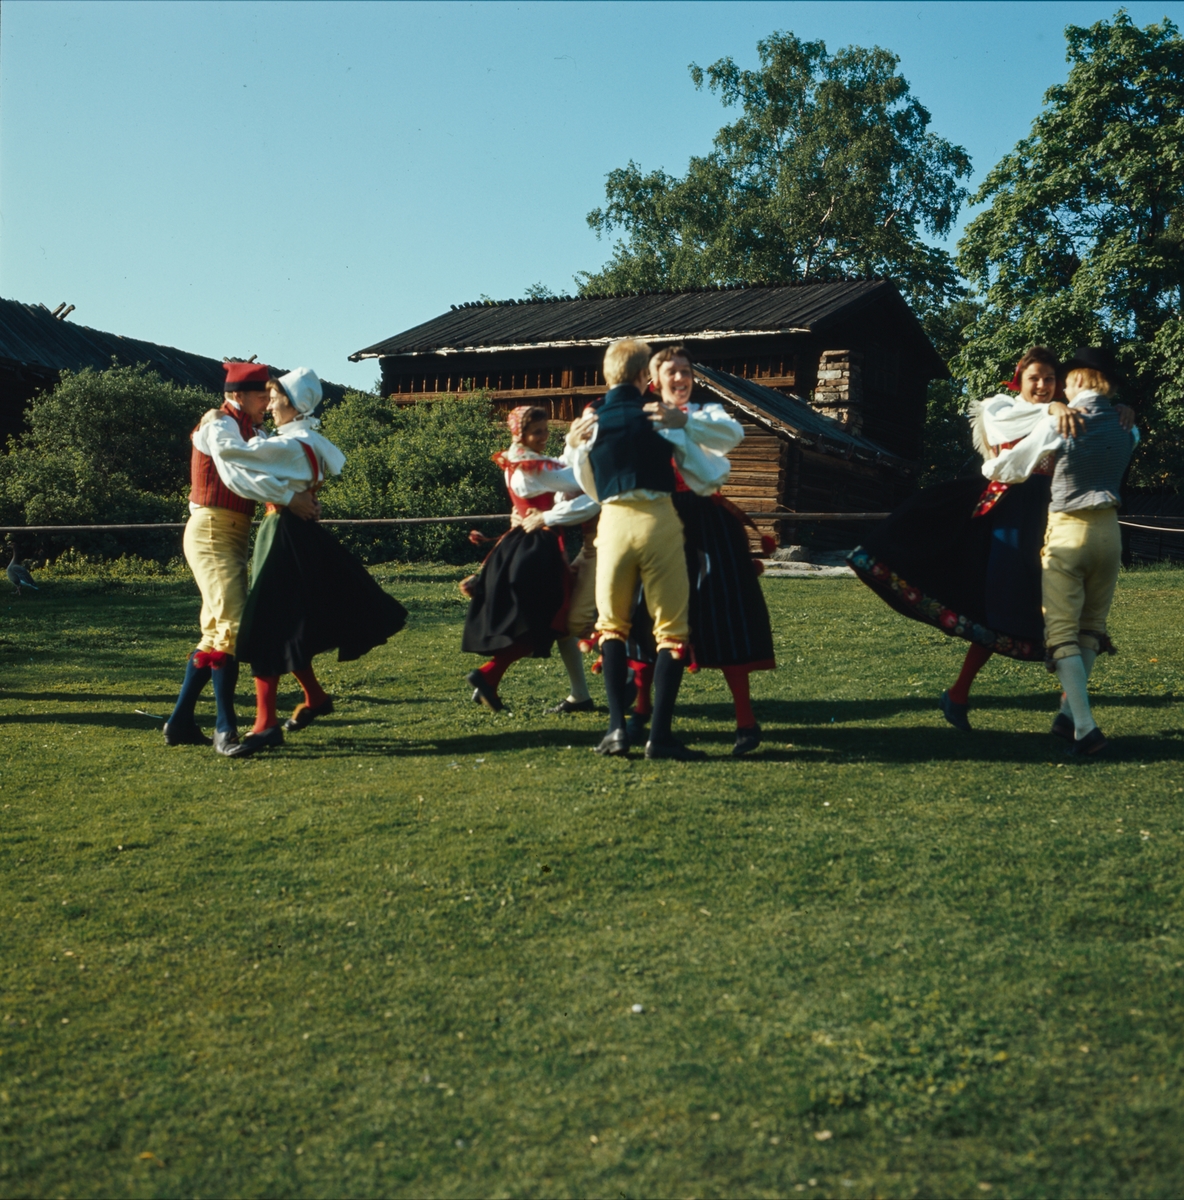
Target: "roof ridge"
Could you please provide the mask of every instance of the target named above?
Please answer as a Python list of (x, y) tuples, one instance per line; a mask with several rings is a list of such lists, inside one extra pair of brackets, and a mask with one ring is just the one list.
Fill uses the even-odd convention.
[(880, 275), (852, 275), (833, 278), (808, 277), (800, 280), (784, 281), (744, 281), (725, 284), (669, 289), (640, 289), (631, 291), (572, 296), (568, 295), (516, 298), (502, 300), (482, 299), (450, 305), (450, 311), (486, 308), (514, 307), (567, 302), (586, 302), (648, 296), (673, 296), (745, 290), (795, 288), (865, 282), (892, 282), (889, 277)]

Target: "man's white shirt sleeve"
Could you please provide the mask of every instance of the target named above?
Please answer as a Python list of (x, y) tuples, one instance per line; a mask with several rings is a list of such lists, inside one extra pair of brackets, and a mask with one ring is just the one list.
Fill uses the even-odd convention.
[(227, 415), (202, 424), (193, 434), (193, 444), (200, 451), (210, 456), (224, 485), (237, 495), (257, 502), (288, 505), (296, 492), (267, 471), (267, 465), (277, 465), (277, 450), (280, 462), (289, 465), (292, 451), (303, 456), (298, 447), (289, 442), (284, 445), (280, 439), (252, 439), (250, 444), (244, 439), (236, 422)]

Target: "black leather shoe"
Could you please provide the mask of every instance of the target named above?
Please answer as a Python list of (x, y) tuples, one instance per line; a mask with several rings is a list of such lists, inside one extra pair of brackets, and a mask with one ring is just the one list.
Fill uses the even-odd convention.
[(1075, 725), (1072, 719), (1063, 713), (1058, 713), (1052, 724), (1050, 733), (1069, 742), (1075, 742)]
[(248, 757), (261, 750), (278, 747), (283, 744), (283, 732), (280, 726), (275, 725), (260, 733), (251, 733), (244, 738), (230, 756), (237, 757)]
[(166, 721), (163, 726), (164, 739), (167, 746), (192, 745), (209, 746), (213, 744), (212, 739), (207, 736), (194, 724), (187, 726), (173, 726)]
[(750, 727), (737, 728), (735, 742), (732, 751), (732, 757), (741, 757), (755, 749), (761, 744), (761, 728), (758, 723)]
[(233, 730), (229, 732), (215, 731), (213, 738), (213, 747), (218, 754), (232, 757), (237, 754), (240, 744), (237, 733)]
[(646, 759), (669, 759), (679, 761), (699, 761), (707, 758), (705, 752), (689, 748), (674, 738), (656, 744), (653, 740), (646, 743), (645, 754)]
[(629, 741), (625, 729), (619, 729), (608, 732), (595, 749), (597, 753), (604, 756), (615, 756), (626, 757), (629, 749)]
[(1096, 727), (1082, 739), (1075, 739), (1068, 752), (1068, 756), (1079, 757), (1087, 757), (1095, 755), (1107, 748), (1109, 744), (1099, 727)]
[(480, 670), (475, 669), (466, 676), (467, 681), (474, 689), (474, 699), (483, 704), (492, 711), (497, 712), (504, 710), (505, 706), (498, 696), (496, 689), (490, 687), (484, 675)]
[(628, 717), (626, 724), (626, 731), (630, 745), (643, 746), (648, 739), (648, 716), (634, 713)]
[(579, 713), (587, 713), (596, 711), (595, 703), (591, 698), (578, 702), (566, 698), (557, 705), (546, 710), (549, 715)]
[(331, 714), (334, 710), (333, 700), (328, 698), (318, 706), (312, 706), (302, 703), (295, 709), (292, 716), (284, 722), (282, 728), (288, 732), (295, 732), (305, 728), (320, 716)]
[(951, 700), (949, 692), (945, 690), (940, 698), (939, 706), (947, 722), (959, 730), (971, 733), (972, 729), (968, 719), (968, 704), (959, 704)]

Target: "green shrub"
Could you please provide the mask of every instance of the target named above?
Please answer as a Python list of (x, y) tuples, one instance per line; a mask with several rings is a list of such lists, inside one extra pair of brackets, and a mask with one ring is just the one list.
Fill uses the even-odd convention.
[[(41, 525), (169, 522), (185, 520), (189, 476), (190, 434), (204, 410), (223, 402), (218, 395), (165, 382), (145, 365), (64, 373), (54, 391), (34, 397), (27, 419), (28, 431), (9, 441), (8, 453), (0, 456), (0, 516), (5, 524)], [(163, 560), (179, 552), (178, 535), (169, 533), (32, 535), (21, 545), (22, 555), (45, 559), (68, 549), (105, 558), (128, 553)]]
[[(64, 372), (58, 387), (33, 401), (27, 433), (9, 442), (9, 453), (0, 456), (0, 523), (37, 525), (177, 522), (186, 519), (192, 430), (205, 410), (221, 403), (220, 396), (164, 382), (146, 367), (115, 367), (102, 371)], [(343, 476), (328, 483), (322, 493), (327, 515), (357, 519), (455, 515), (509, 511), (504, 483), (490, 456), (508, 443), (508, 434), (483, 393), (442, 402), (402, 406), (370, 394), (352, 393), (325, 414), (323, 430), (348, 456)], [(338, 530), (343, 539), (369, 561), (410, 560), (469, 562), (477, 555), (468, 540), (469, 526), (370, 527)], [(42, 561), (114, 560), (126, 555), (165, 563), (180, 552), (180, 534), (164, 530), (158, 533), (29, 535), (18, 542), (22, 558)]]
[[(480, 393), (443, 401), (403, 406), (373, 395), (353, 393), (325, 414), (322, 431), (346, 453), (347, 461), (342, 476), (327, 483), (321, 494), (327, 516), (357, 519), (455, 515), (506, 512), (509, 508), (504, 482), (490, 455), (509, 443), (505, 425), (495, 417), (486, 394)], [(423, 560), (470, 562), (475, 556), (466, 525), (427, 525), (336, 529), (337, 535), (368, 561)], [(500, 526), (482, 526), (484, 533), (501, 532)]]

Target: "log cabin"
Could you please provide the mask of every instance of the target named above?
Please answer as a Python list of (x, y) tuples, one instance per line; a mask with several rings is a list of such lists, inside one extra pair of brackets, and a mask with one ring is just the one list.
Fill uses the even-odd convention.
[[(466, 392), (485, 391), (502, 411), (527, 403), (547, 408), (554, 421), (570, 421), (605, 388), (600, 366), (606, 344), (623, 336), (641, 337), (655, 347), (685, 345), (697, 368), (697, 388), (720, 400), (746, 424), (747, 439), (733, 457), (735, 468), (728, 494), (749, 511), (883, 511), (913, 490), (922, 445), (928, 381), (950, 377), (946, 366), (894, 283), (879, 278), (779, 285), (740, 285), (684, 291), (466, 304), (350, 355), (351, 361), (379, 360), (382, 393), (398, 403), (441, 401)], [(851, 543), (855, 533), (840, 523), (810, 530), (812, 545)], [(764, 522), (782, 544), (805, 535), (794, 521)]]

